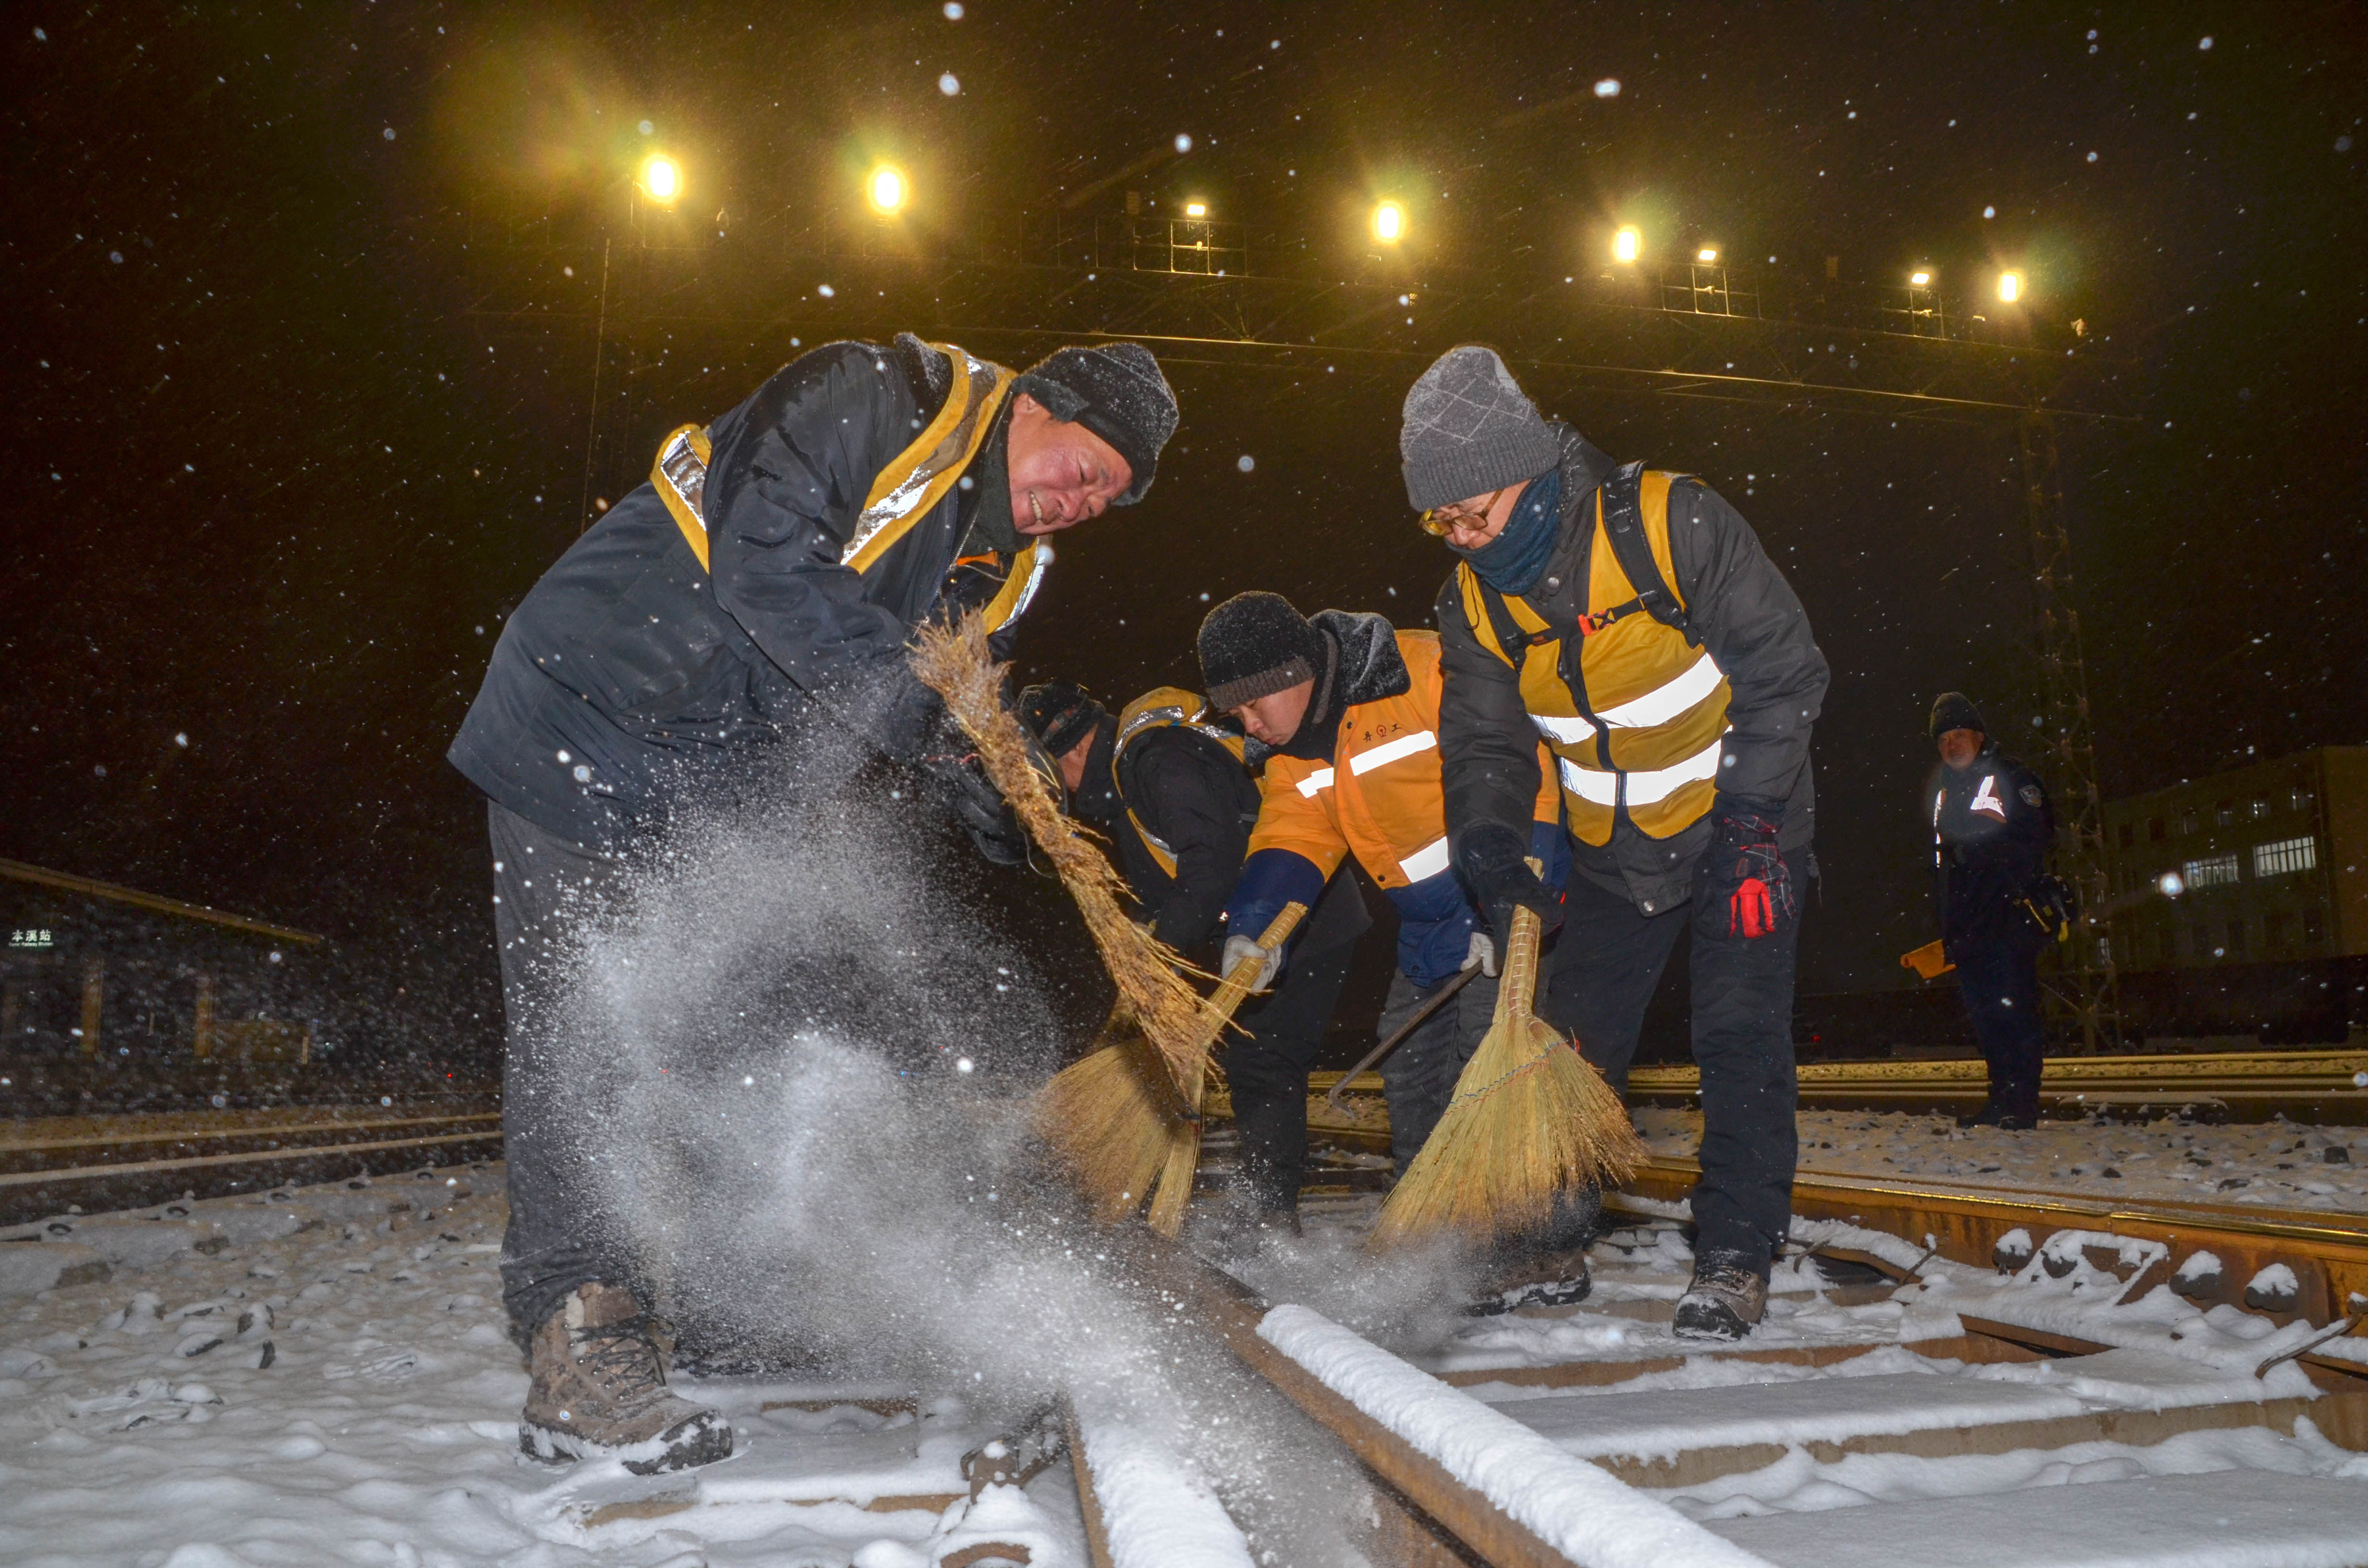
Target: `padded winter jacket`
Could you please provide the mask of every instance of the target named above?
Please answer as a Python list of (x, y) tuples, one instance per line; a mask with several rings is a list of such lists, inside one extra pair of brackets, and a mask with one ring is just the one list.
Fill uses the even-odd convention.
[[(1325, 713), (1338, 710), (1326, 746), (1293, 746), (1269, 754), (1260, 783), (1261, 805), (1244, 872), (1226, 914), (1229, 933), (1256, 936), (1288, 901), (1312, 903), (1323, 882), (1350, 854), (1399, 909), (1399, 967), (1417, 985), (1434, 985), (1460, 969), (1479, 917), (1451, 868), (1441, 790), (1440, 638), (1428, 631), (1395, 631), (1382, 616), (1326, 610), (1310, 619), (1336, 652), (1336, 662), (1320, 681), (1304, 724), (1322, 724)], [(1560, 794), (1541, 768), (1532, 733), (1531, 794), (1524, 815), (1544, 832), (1525, 834), (1550, 854), (1549, 881), (1561, 885)], [(1330, 699), (1326, 683), (1336, 681), (1340, 697)]]
[[(492, 799), (545, 830), (589, 846), (610, 848), (656, 828), (683, 807), (729, 792), (756, 747), (803, 732), (846, 735), (901, 757), (917, 750), (937, 705), (907, 671), (903, 649), (923, 618), (989, 599), (1003, 588), (1018, 546), (1000, 480), (1001, 423), (979, 447), (967, 473), (860, 573), (841, 561), (876, 478), (918, 437), (946, 401), (958, 368), (947, 355), (905, 334), (890, 346), (841, 342), (805, 354), (709, 426), (703, 502), (706, 566), (652, 483), (638, 486), (579, 539), (544, 574), (505, 624), (479, 693), (448, 757)], [(981, 516), (990, 499), (1002, 516)]]
[(2047, 931), (2021, 907), (2045, 871), (2045, 858), (2055, 835), (2055, 817), (2044, 782), (2030, 767), (1987, 744), (1965, 770), (1938, 767), (1928, 779), (1924, 797), (1933, 824), (1935, 846), (1935, 903), (1945, 951), (1953, 962), (1964, 946), (2001, 941), (2035, 949), (2046, 944)]
[[(1807, 850), (1815, 829), (1809, 743), (1827, 682), (1827, 667), (1797, 597), (1738, 513), (1701, 481), (1686, 476), (1670, 484), (1667, 504), (1672, 585), (1729, 689), (1717, 792), (1783, 804), (1780, 844), (1789, 856)], [(1451, 572), (1437, 600), (1443, 691), (1439, 720), (1446, 821), (1456, 844), (1472, 827), (1491, 823), (1520, 830), (1541, 782), (1538, 735), (1512, 667), (1483, 645), (1467, 620), (1457, 576)], [(1588, 605), (1599, 485), (1615, 471), (1609, 458), (1566, 426), (1557, 426), (1561, 445), (1561, 528), (1542, 576), (1524, 597), (1552, 631), (1577, 640), (1580, 613)], [(1714, 812), (1662, 839), (1650, 838), (1627, 821), (1622, 808), (1606, 845), (1573, 844), (1573, 869), (1650, 915), (1687, 903), (1695, 867), (1710, 842)]]

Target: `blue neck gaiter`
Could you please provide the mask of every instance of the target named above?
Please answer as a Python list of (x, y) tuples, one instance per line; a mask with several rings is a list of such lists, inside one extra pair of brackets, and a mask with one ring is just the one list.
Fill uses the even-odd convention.
[(1561, 479), (1558, 466), (1529, 482), (1506, 525), (1497, 538), (1469, 551), (1451, 545), (1491, 588), (1506, 596), (1524, 595), (1542, 574), (1559, 531)]

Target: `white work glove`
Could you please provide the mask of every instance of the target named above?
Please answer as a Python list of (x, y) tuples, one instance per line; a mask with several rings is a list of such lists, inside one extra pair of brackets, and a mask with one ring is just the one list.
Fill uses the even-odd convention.
[(1256, 959), (1263, 960), (1253, 980), (1251, 989), (1258, 992), (1269, 989), (1281, 967), (1281, 951), (1263, 949), (1253, 937), (1235, 935), (1228, 937), (1224, 947), (1221, 966), (1221, 975), (1230, 978), (1238, 965), (1248, 960)]
[(1493, 938), (1487, 932), (1474, 931), (1471, 935), (1466, 955), (1460, 968), (1467, 971), (1476, 966), (1486, 978), (1496, 978), (1497, 974), (1497, 960)]

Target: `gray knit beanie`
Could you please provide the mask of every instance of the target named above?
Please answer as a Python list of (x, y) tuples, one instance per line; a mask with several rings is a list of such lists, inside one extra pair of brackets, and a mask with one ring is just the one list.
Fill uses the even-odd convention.
[(1401, 452), (1410, 505), (1424, 511), (1527, 481), (1555, 467), (1561, 455), (1557, 438), (1494, 349), (1479, 345), (1463, 345), (1450, 350), (1424, 372), (1406, 395), (1402, 411)]

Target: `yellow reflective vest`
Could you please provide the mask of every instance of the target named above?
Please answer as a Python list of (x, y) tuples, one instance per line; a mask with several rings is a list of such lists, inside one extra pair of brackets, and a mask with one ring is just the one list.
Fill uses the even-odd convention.
[(1205, 722), (1205, 701), (1201, 696), (1180, 688), (1162, 687), (1141, 695), (1121, 710), (1112, 748), (1110, 764), (1112, 790), (1124, 807), (1129, 822), (1159, 868), (1170, 879), (1177, 875), (1177, 858), (1171, 846), (1149, 828), (1126, 798), (1120, 773), (1120, 762), (1130, 744), (1153, 729), (1178, 726), (1189, 728), (1216, 743), (1238, 761), (1245, 759), (1245, 737)]
[[(882, 560), (914, 526), (946, 496), (980, 452), (1017, 376), (1011, 369), (970, 355), (955, 344), (930, 344), (930, 347), (948, 358), (955, 372), (946, 400), (926, 428), (876, 475), (841, 552), (841, 563), (862, 574)], [(651, 472), (651, 482), (702, 568), (711, 562), (703, 505), (707, 469), (712, 454), (705, 427), (684, 424), (663, 439)], [(1019, 617), (1031, 601), (1054, 554), (1049, 541), (1037, 538), (1014, 553), (1001, 587), (984, 610), (990, 633)]]
[[(1637, 830), (1655, 839), (1673, 836), (1709, 812), (1715, 794), (1730, 696), (1729, 682), (1706, 648), (1651, 612), (1644, 594), (1622, 568), (1605, 525), (1605, 494), (1624, 476), (1615, 475), (1596, 489), (1586, 605), (1577, 634), (1555, 633), (1524, 597), (1502, 596), (1486, 587), (1467, 562), (1456, 569), (1463, 613), (1479, 644), (1516, 669), (1525, 708), (1554, 756), (1571, 831), (1580, 842), (1599, 847), (1610, 842), (1621, 807)], [(1669, 549), (1668, 503), (1670, 485), (1681, 475), (1645, 470), (1635, 483), (1639, 521), (1663, 589), (1682, 614)]]

